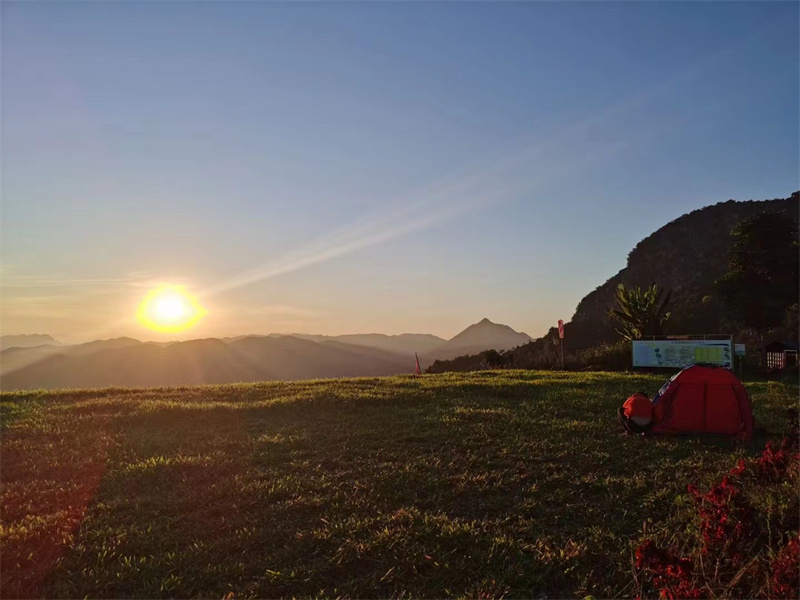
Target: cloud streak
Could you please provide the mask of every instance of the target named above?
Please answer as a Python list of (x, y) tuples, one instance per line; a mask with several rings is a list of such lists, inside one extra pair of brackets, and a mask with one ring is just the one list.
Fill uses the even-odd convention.
[(153, 281), (145, 273), (139, 272), (129, 273), (121, 277), (95, 278), (72, 277), (58, 274), (54, 275), (28, 274), (20, 273), (12, 266), (4, 266), (0, 274), (0, 278), (4, 290), (11, 289), (35, 289), (54, 288), (93, 289), (107, 287), (117, 288), (121, 285), (139, 286), (148, 285)]
[(485, 166), (470, 169), (396, 199), (381, 212), (325, 235), (302, 247), (243, 272), (203, 292), (201, 296), (217, 294), (328, 261), (353, 252), (387, 242), (479, 210), (529, 194), (533, 194), (544, 185), (556, 179), (578, 174), (594, 164), (605, 161), (644, 140), (648, 135), (638, 132), (635, 139), (591, 142), (592, 123), (585, 124), (529, 147), (512, 156)]
[(208, 296), (228, 291), (318, 264), (422, 230), (470, 212), (478, 211), (525, 194), (534, 194), (546, 184), (561, 178), (579, 175), (588, 168), (628, 150), (640, 147), (664, 131), (693, 118), (688, 111), (675, 115), (648, 114), (654, 99), (670, 95), (676, 87), (702, 75), (764, 32), (758, 31), (734, 44), (722, 48), (674, 75), (647, 87), (638, 93), (566, 127), (545, 139), (534, 139), (529, 136), (519, 145), (520, 149), (495, 160), (487, 160), (465, 167), (449, 176), (397, 198), (382, 211), (325, 235), (304, 246), (244, 271), (231, 278), (205, 290), (200, 296)]

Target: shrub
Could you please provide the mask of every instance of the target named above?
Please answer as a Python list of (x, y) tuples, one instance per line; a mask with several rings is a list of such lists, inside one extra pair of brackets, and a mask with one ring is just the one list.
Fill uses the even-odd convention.
[(570, 360), (567, 363), (568, 368), (575, 369), (614, 371), (620, 371), (629, 369), (632, 365), (631, 352), (631, 342), (627, 340), (622, 340), (613, 344), (605, 344), (597, 346), (581, 351), (574, 355), (570, 356)]

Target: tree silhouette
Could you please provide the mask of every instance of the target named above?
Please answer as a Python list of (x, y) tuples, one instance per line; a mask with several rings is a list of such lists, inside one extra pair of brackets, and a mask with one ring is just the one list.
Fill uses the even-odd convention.
[(781, 212), (762, 212), (737, 224), (731, 231), (734, 240), (729, 253), (729, 271), (715, 282), (716, 289), (728, 307), (732, 318), (755, 333), (761, 345), (762, 368), (766, 369), (765, 337), (771, 329), (786, 321), (787, 311), (797, 311), (800, 282), (798, 252), (798, 228), (796, 223)]

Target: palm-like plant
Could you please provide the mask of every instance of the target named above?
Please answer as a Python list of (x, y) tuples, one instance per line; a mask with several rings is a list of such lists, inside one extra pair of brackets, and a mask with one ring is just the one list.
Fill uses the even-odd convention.
[(663, 293), (655, 283), (643, 290), (639, 287), (627, 289), (621, 282), (617, 287), (616, 296), (618, 308), (610, 310), (609, 315), (621, 324), (617, 330), (624, 339), (631, 340), (640, 339), (645, 336), (654, 336), (663, 334), (663, 328), (672, 313), (664, 311), (670, 299), (671, 292)]

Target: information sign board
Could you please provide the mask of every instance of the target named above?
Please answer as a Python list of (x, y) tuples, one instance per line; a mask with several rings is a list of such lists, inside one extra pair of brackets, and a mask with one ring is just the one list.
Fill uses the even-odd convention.
[(669, 339), (665, 340), (636, 340), (632, 341), (633, 367), (651, 367), (682, 368), (689, 365), (699, 363), (709, 363), (732, 369), (732, 340), (704, 340)]

